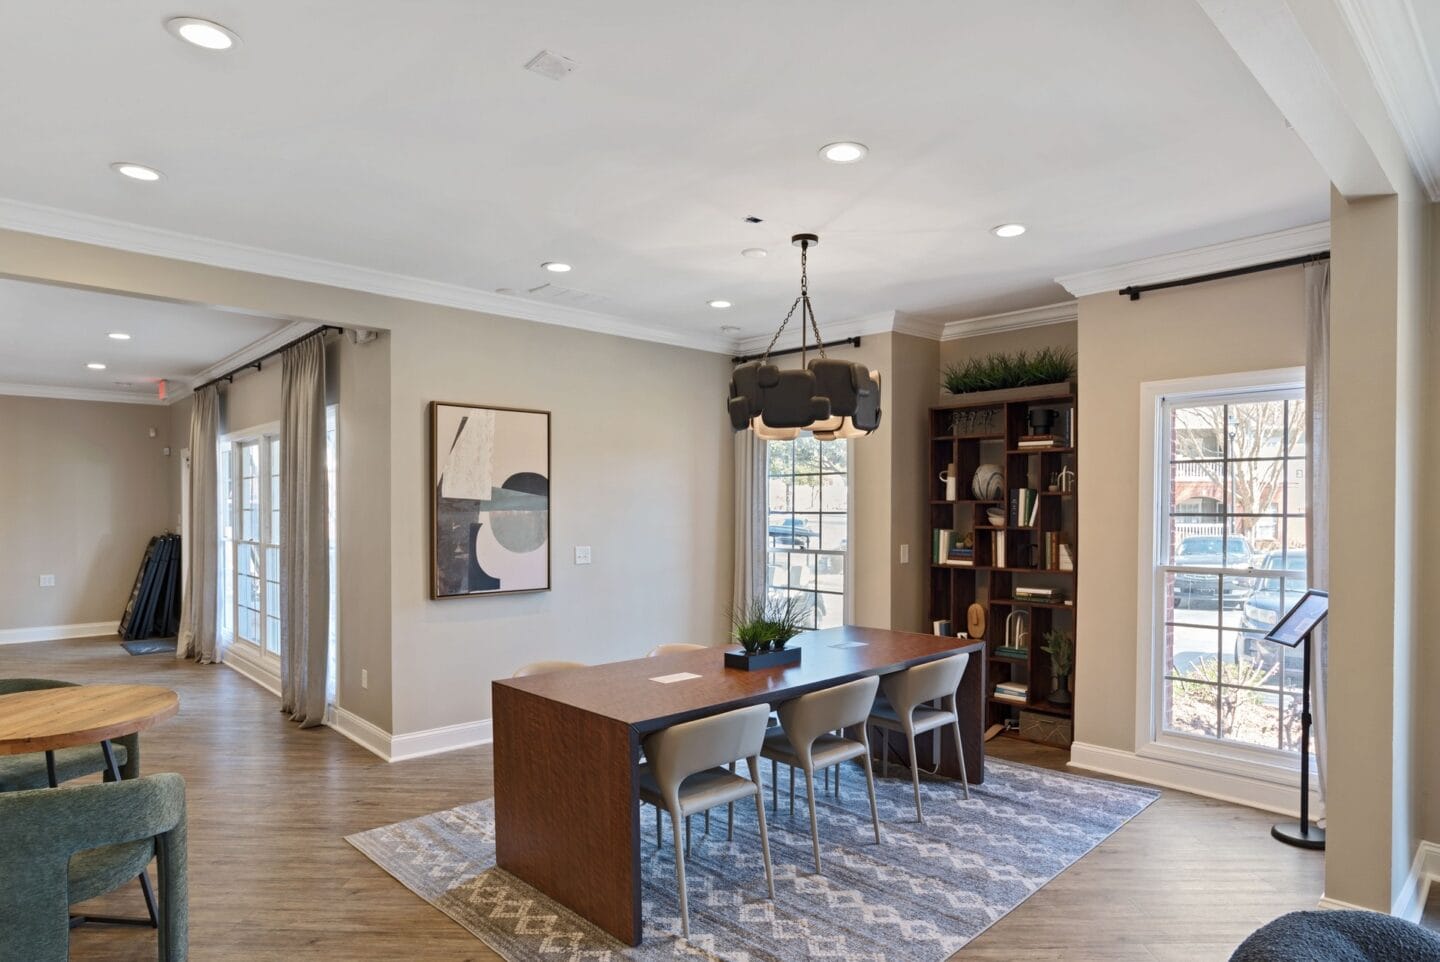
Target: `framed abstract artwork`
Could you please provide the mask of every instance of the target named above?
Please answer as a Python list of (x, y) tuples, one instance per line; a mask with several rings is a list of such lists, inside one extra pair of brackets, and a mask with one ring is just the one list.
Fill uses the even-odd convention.
[(431, 598), (438, 599), (546, 590), (550, 589), (550, 412), (431, 401)]

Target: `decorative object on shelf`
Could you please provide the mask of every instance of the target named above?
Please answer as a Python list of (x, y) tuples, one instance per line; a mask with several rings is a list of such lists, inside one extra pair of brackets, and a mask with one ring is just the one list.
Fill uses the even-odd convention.
[(1052, 679), (1052, 688), (1048, 699), (1055, 704), (1070, 704), (1072, 700), (1070, 689), (1072, 672), (1074, 667), (1074, 642), (1070, 635), (1062, 631), (1052, 629), (1046, 632), (1044, 638), (1047, 644), (1040, 649), (1050, 655)]
[(1043, 436), (1051, 434), (1051, 430), (1060, 413), (1056, 410), (1047, 408), (1032, 408), (1027, 411), (1026, 418), (1032, 436)]
[(550, 476), (550, 412), (439, 402), (430, 403), (431, 438), (431, 597), (436, 599), (543, 590), (550, 588), (549, 498)]
[(1014, 650), (1028, 650), (1030, 639), (1030, 613), (1022, 609), (1017, 609), (1010, 612), (1005, 621), (1005, 647)]
[(1068, 748), (1073, 740), (1073, 724), (1070, 718), (1061, 718), (1034, 711), (1020, 711), (1019, 716), (1019, 735), (1026, 740)]
[(946, 391), (952, 394), (962, 394), (982, 391), (1063, 383), (1071, 380), (1076, 374), (1076, 353), (1071, 349), (1045, 347), (1032, 352), (1024, 350), (1013, 353), (997, 353), (967, 358), (946, 367), (941, 378)]
[[(732, 373), (727, 408), (735, 431), (750, 429), (764, 440), (793, 440), (800, 430), (810, 430), (819, 440), (864, 437), (879, 427), (881, 387), (878, 373), (862, 364), (828, 359), (808, 293), (808, 249), (818, 244), (817, 234), (794, 234), (791, 242), (801, 249), (800, 292), (760, 359), (736, 366)], [(801, 368), (782, 370), (768, 361), (772, 350), (798, 307), (801, 313)], [(809, 331), (813, 331), (818, 358), (808, 359)]]
[(1000, 433), (1002, 408), (992, 407), (993, 408), (965, 409), (956, 411), (951, 414), (949, 427), (952, 435), (959, 438), (978, 436), (987, 437)]
[(957, 466), (954, 462), (950, 462), (947, 466), (946, 470), (938, 475), (939, 480), (945, 485), (945, 500), (954, 502), (957, 498), (957, 483), (958, 475)]
[(973, 639), (983, 639), (986, 631), (986, 611), (984, 606), (978, 603), (970, 604), (967, 613), (967, 635)]
[(1058, 488), (1061, 493), (1071, 493), (1075, 490), (1076, 476), (1076, 472), (1067, 465), (1056, 476), (1056, 481)]
[(1004, 507), (994, 506), (986, 509), (986, 518), (990, 525), (997, 528), (1005, 526), (1006, 512)]
[(971, 486), (973, 495), (977, 500), (988, 501), (998, 501), (1003, 499), (1005, 494), (1005, 476), (1003, 468), (999, 465), (987, 463), (979, 466), (974, 473)]

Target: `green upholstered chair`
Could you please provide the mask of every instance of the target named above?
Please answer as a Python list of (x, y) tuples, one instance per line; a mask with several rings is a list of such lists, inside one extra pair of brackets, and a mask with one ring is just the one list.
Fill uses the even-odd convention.
[(65, 962), (69, 955), (70, 905), (102, 895), (132, 881), (154, 859), (158, 859), (159, 897), (158, 958), (163, 962), (182, 962), (187, 958), (188, 922), (185, 786), (179, 774), (165, 773), (119, 782), (13, 792), (0, 795), (0, 915), (0, 962)]
[[(5, 792), (48, 787), (49, 783), (44, 752), (0, 757), (0, 792)], [(100, 745), (88, 745), (56, 750), (54, 754), (57, 782), (61, 783), (101, 771), (107, 781), (111, 780)], [(138, 733), (114, 739), (112, 745), (117, 764), (121, 767), (122, 779), (138, 778), (140, 761)], [(29, 691), (72, 686), (76, 683), (55, 680), (24, 678), (0, 678), (0, 695)]]

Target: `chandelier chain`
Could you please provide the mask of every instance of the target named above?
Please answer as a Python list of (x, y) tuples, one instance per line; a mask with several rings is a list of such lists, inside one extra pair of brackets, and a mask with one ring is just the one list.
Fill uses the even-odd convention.
[(762, 355), (762, 364), (768, 358), (796, 310), (803, 303), (801, 326), (808, 317), (821, 359), (826, 358), (825, 348), (808, 294), (808, 240), (800, 242), (801, 252), (801, 266), (800, 293), (794, 301)]

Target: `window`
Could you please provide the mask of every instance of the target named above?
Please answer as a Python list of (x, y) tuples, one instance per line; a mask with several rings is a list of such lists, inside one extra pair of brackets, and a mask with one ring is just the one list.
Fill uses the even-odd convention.
[(218, 461), (221, 473), (221, 556), (220, 617), (222, 639), (227, 643), (244, 643), (277, 660), (280, 652), (281, 622), (279, 581), (280, 507), (280, 452), (278, 432), (272, 427), (229, 437), (221, 442)]
[(798, 595), (810, 627), (822, 628), (843, 625), (847, 619), (847, 571), (849, 514), (848, 441), (821, 441), (806, 433), (792, 441), (765, 443), (767, 466), (767, 524), (766, 583), (770, 596)]
[(1154, 545), (1150, 564), (1154, 573), (1153, 624), (1154, 740), (1181, 739), (1269, 753), (1297, 753), (1300, 730), (1301, 652), (1263, 641), (1263, 635), (1306, 589), (1307, 504), (1304, 468), (1306, 419), (1302, 388), (1297, 385), (1195, 393), (1163, 397), (1158, 408)]

